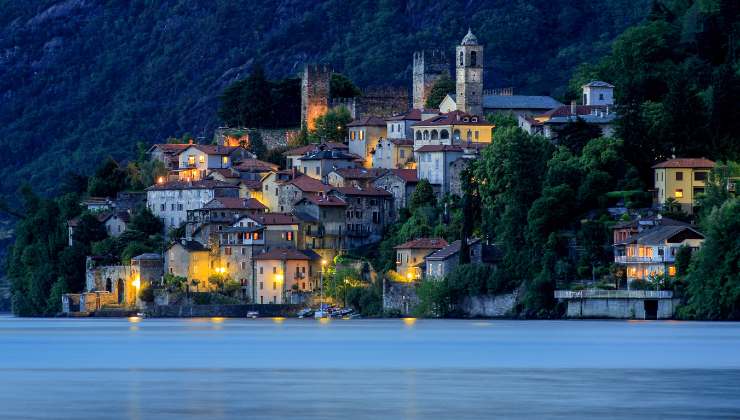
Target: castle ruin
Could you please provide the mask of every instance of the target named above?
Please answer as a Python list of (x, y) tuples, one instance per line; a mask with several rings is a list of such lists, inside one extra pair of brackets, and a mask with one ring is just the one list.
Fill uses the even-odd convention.
[(434, 49), (435, 50), (417, 51), (413, 53), (413, 109), (423, 109), (433, 86), (438, 79), (445, 75), (450, 76), (450, 64), (447, 57), (442, 50)]

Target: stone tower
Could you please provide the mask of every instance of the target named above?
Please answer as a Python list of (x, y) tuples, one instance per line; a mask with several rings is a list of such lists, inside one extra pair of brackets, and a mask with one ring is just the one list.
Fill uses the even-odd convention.
[(422, 51), (414, 52), (413, 59), (413, 109), (420, 109), (424, 108), (428, 96), (435, 82), (443, 75), (449, 75), (449, 62), (443, 51), (434, 49), (436, 50)]
[(329, 109), (330, 87), (330, 82), (332, 71), (330, 67), (326, 65), (306, 64), (301, 79), (301, 124), (311, 130), (315, 128), (315, 119), (320, 116), (326, 114)]
[(483, 110), (482, 105), (483, 83), (483, 46), (479, 44), (477, 39), (470, 29), (456, 50), (456, 96), (457, 110), (472, 114), (481, 115)]

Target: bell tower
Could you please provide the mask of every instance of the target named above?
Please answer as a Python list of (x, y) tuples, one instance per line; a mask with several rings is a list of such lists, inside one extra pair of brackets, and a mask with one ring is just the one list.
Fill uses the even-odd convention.
[(483, 46), (479, 44), (477, 39), (470, 29), (458, 47), (457, 45), (455, 58), (456, 64), (456, 96), (457, 110), (471, 114), (482, 115), (483, 73)]

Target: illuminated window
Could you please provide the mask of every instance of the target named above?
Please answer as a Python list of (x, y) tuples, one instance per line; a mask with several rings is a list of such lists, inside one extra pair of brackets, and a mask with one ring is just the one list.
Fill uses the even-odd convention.
[(293, 237), (293, 232), (287, 232), (286, 237), (286, 238), (288, 241), (292, 241)]
[(200, 155), (199, 158), (199, 163), (203, 164), (204, 162), (205, 164), (205, 157), (204, 155)]
[(674, 266), (669, 266), (668, 269), (669, 276), (674, 277), (676, 274), (676, 267)]
[(683, 198), (683, 190), (681, 189), (676, 189), (674, 194), (675, 198)]
[(190, 165), (194, 165), (195, 163), (195, 156), (191, 155), (187, 158), (189, 166)]
[(229, 161), (229, 158), (227, 156), (223, 156), (222, 159), (222, 164), (224, 165), (228, 165)]

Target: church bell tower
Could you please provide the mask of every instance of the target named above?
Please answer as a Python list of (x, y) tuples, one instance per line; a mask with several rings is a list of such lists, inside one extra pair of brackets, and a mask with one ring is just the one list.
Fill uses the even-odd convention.
[(483, 110), (482, 106), (483, 84), (483, 46), (479, 44), (477, 39), (470, 29), (456, 50), (456, 98), (457, 110), (462, 111), (469, 114), (482, 115)]

